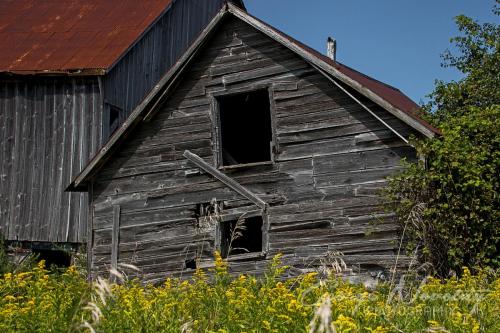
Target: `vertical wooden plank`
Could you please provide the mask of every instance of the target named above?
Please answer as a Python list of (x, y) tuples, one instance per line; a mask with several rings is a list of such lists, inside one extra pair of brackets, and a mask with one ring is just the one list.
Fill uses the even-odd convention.
[(12, 208), (13, 194), (12, 196), (13, 188), (14, 170), (13, 165), (14, 161), (14, 150), (16, 127), (15, 128), (16, 120), (16, 107), (15, 107), (17, 100), (17, 83), (13, 82), (8, 82), (6, 91), (8, 92), (6, 105), (7, 115), (5, 126), (4, 142), (3, 146), (5, 159), (5, 180), (3, 192), (5, 193), (6, 197), (4, 219), (4, 224), (3, 237), (9, 237), (9, 230), (11, 223)]
[(111, 268), (113, 269), (117, 269), (118, 265), (118, 260), (119, 254), (118, 256), (119, 246), (119, 240), (120, 218), (121, 208), (119, 205), (115, 205), (114, 207), (113, 205), (113, 222), (112, 237), (111, 260)]
[(262, 228), (262, 252), (266, 255), (269, 250), (269, 233), (270, 223), (268, 211), (262, 210), (262, 219), (263, 223)]
[(49, 202), (48, 209), (48, 220), (47, 218), (49, 239), (56, 239), (57, 235), (56, 231), (56, 224), (58, 220), (59, 204), (56, 194), (57, 189), (56, 182), (58, 173), (57, 170), (57, 160), (60, 144), (59, 139), (60, 135), (62, 115), (60, 111), (62, 108), (63, 90), (64, 86), (58, 80), (54, 80), (51, 85), (50, 94), (51, 98), (48, 99), (48, 106), (52, 116), (51, 127), (52, 131), (49, 142), (49, 147), (51, 147), (49, 168), (50, 176), (48, 182), (48, 198)]
[[(82, 112), (81, 107), (81, 97), (82, 81), (79, 79), (73, 79), (72, 81), (71, 98), (72, 102), (69, 110), (71, 119), (70, 126), (71, 139), (70, 140), (68, 150), (68, 157), (69, 161), (68, 172), (64, 175), (63, 188), (64, 188), (78, 172), (80, 150), (81, 130), (80, 126), (81, 122), (79, 117)], [(73, 193), (63, 192), (62, 195), (67, 198), (68, 202), (67, 211), (67, 218), (65, 222), (63, 222), (62, 235), (65, 243), (74, 238), (75, 224), (77, 225), (77, 219), (79, 207), (79, 193)]]
[(0, 82), (0, 91), (2, 96), (0, 100), (0, 140), (1, 144), (0, 149), (0, 236), (4, 235), (7, 226), (8, 194), (7, 188), (8, 182), (7, 176), (8, 170), (8, 164), (11, 157), (7, 155), (8, 137), (9, 115), (10, 111), (8, 108), (9, 103), (8, 82)]
[[(46, 79), (43, 84), (43, 103), (41, 107), (43, 130), (42, 138), (43, 144), (40, 153), (42, 157), (41, 173), (43, 176), (41, 180), (40, 191), (37, 207), (40, 221), (39, 226), (41, 235), (45, 235), (46, 239), (50, 239), (50, 231), (49, 227), (50, 221), (50, 208), (51, 188), (53, 187), (50, 181), (51, 172), (52, 140), (54, 111), (53, 106), (54, 94), (54, 84), (53, 79)], [(34, 238), (35, 229), (32, 232), (32, 237)]]
[(29, 223), (25, 232), (25, 239), (31, 239), (34, 235), (38, 234), (45, 239), (45, 235), (40, 233), (42, 220), (39, 216), (38, 198), (42, 190), (41, 185), (43, 177), (44, 178), (42, 165), (44, 157), (43, 155), (44, 143), (43, 132), (44, 128), (42, 108), (43, 94), (43, 83), (38, 81), (33, 84), (32, 98), (33, 98), (32, 108), (33, 118), (31, 133), (33, 140), (31, 144), (30, 159), (32, 165), (31, 176), (31, 183), (27, 190), (28, 202), (29, 208), (26, 220), (24, 221), (25, 225)]
[(56, 241), (64, 241), (63, 237), (64, 233), (65, 222), (68, 217), (68, 197), (64, 195), (63, 189), (65, 177), (69, 170), (70, 158), (69, 153), (69, 143), (71, 139), (71, 121), (72, 99), (71, 97), (72, 85), (71, 81), (67, 81), (63, 84), (62, 99), (62, 109), (61, 107), (62, 118), (58, 120), (61, 124), (61, 132), (58, 136), (60, 149), (57, 156), (58, 160), (57, 165), (58, 166), (57, 179), (55, 185), (56, 187), (57, 217), (54, 222), (54, 233)]
[(217, 167), (222, 166), (223, 162), (221, 146), (220, 127), (220, 117), (218, 101), (214, 96), (210, 96), (210, 114), (212, 129), (212, 135), (211, 142), (212, 140), (213, 160), (213, 165)]
[(4, 189), (6, 182), (6, 165), (7, 156), (5, 156), (5, 151), (4, 147), (6, 144), (5, 136), (6, 130), (6, 126), (8, 114), (7, 113), (8, 111), (6, 107), (7, 103), (7, 84), (0, 81), (0, 142), (2, 143), (0, 147), (0, 238), (4, 232), (5, 224), (5, 219), (4, 215), (7, 210), (5, 205), (7, 194)]
[[(81, 104), (80, 123), (80, 134), (78, 168), (75, 173), (75, 175), (81, 171), (87, 163), (91, 139), (88, 132), (91, 132), (92, 124), (90, 120), (92, 116), (91, 99), (92, 101), (91, 90), (92, 82), (86, 80), (82, 82)], [(89, 193), (78, 193), (79, 202), (78, 206), (77, 215), (73, 232), (72, 240), (79, 242), (84, 238), (82, 234), (82, 226), (85, 222), (87, 218), (86, 209), (87, 206), (86, 201)]]
[(94, 218), (93, 199), (94, 195), (93, 194), (93, 185), (92, 181), (89, 185), (88, 196), (89, 196), (88, 203), (88, 214), (86, 243), (87, 257), (87, 261), (88, 279), (91, 280), (93, 271), (93, 230)]
[(269, 85), (271, 86), (268, 89), (269, 95), (271, 124), (272, 134), (272, 139), (273, 145), (271, 155), (273, 160), (275, 159), (275, 155), (278, 155), (280, 150), (279, 147), (278, 136), (276, 132), (277, 128), (276, 109), (276, 103), (275, 101), (273, 85)]
[(23, 129), (23, 143), (22, 152), (20, 155), (21, 164), (19, 174), (22, 180), (18, 189), (19, 205), (18, 207), (19, 211), (17, 221), (19, 227), (17, 235), (19, 239), (25, 239), (29, 238), (30, 221), (29, 218), (29, 202), (33, 193), (30, 189), (34, 163), (33, 158), (34, 139), (33, 132), (34, 127), (33, 123), (35, 118), (33, 117), (34, 109), (33, 105), (34, 89), (34, 84), (30, 82), (26, 82), (25, 87), (25, 100), (23, 110), (23, 118), (24, 122)]
[(22, 150), (22, 145), (23, 123), (24, 122), (22, 109), (25, 102), (23, 93), (21, 92), (24, 86), (20, 83), (16, 83), (15, 94), (15, 101), (13, 106), (15, 109), (14, 133), (13, 148), (12, 154), (13, 158), (11, 178), (12, 185), (10, 195), (10, 205), (9, 209), (10, 213), (9, 218), (10, 218), (7, 239), (17, 239), (19, 223), (18, 225), (19, 183), (20, 176), (19, 172), (21, 163), (19, 154)]

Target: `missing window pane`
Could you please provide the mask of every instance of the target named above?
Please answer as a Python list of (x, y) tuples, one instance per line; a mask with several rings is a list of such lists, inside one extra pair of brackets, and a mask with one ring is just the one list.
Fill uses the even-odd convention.
[(121, 109), (118, 108), (113, 106), (110, 106), (109, 111), (109, 120), (108, 118), (109, 124), (109, 135), (111, 136), (118, 127), (119, 127), (120, 123), (120, 119)]
[(233, 255), (262, 252), (262, 231), (263, 221), (261, 216), (254, 217), (232, 221), (222, 222), (220, 226), (221, 254), (224, 258)]
[(185, 261), (185, 268), (188, 269), (197, 269), (196, 259), (190, 259)]
[(218, 100), (220, 116), (220, 124), (222, 165), (227, 166), (271, 161), (271, 152), (272, 134), (270, 108), (269, 95), (267, 90), (259, 90), (250, 92), (220, 97)]

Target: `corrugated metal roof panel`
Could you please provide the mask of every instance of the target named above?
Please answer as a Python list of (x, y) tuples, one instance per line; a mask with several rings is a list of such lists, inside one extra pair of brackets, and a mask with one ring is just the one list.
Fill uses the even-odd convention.
[(118, 2), (106, 0), (4, 0), (0, 4), (0, 72), (30, 73), (45, 72), (70, 72), (80, 70), (92, 70), (96, 72), (110, 68), (170, 4), (173, 0), (122, 0)]

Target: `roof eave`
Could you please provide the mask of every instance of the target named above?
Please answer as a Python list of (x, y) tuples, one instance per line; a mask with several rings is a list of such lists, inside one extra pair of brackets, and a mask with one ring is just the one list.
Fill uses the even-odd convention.
[(228, 0), (228, 2), (233, 4), (241, 8), (242, 10), (247, 11), (246, 7), (243, 0)]
[(102, 76), (106, 74), (106, 69), (102, 68), (87, 68), (83, 69), (72, 69), (50, 70), (0, 70), (0, 75), (23, 76)]

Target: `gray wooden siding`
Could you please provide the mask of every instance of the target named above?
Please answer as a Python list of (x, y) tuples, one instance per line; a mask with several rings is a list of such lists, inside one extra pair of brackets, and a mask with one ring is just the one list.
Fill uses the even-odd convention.
[(8, 240), (16, 241), (65, 242), (78, 243), (85, 242), (88, 206), (86, 193), (65, 193), (65, 188), (84, 166), (102, 144), (101, 135), (101, 123), (102, 115), (99, 89), (96, 79), (80, 79), (34, 78), (0, 79), (0, 231)]
[[(186, 260), (199, 256), (203, 265), (211, 265), (215, 241), (215, 227), (201, 227), (196, 218), (197, 204), (210, 202), (214, 198), (224, 203), (223, 218), (230, 218), (257, 209), (250, 202), (204, 173), (197, 173), (197, 168), (182, 156), (187, 148), (210, 163), (215, 164), (213, 125), (210, 94), (268, 87), (271, 91), (278, 151), (273, 165), (238, 169), (225, 172), (269, 203), (268, 252), (264, 258), (232, 260), (231, 269), (235, 272), (261, 273), (273, 255), (283, 253), (285, 263), (293, 266), (297, 271), (320, 264), (328, 253), (342, 252), (344, 261), (355, 269), (387, 269), (394, 265), (398, 229), (391, 215), (384, 211), (377, 191), (385, 185), (385, 177), (400, 170), (400, 158), (416, 159), (414, 151), (377, 120), (295, 54), (240, 21), (231, 19), (225, 23), (190, 67), (177, 89), (150, 122), (141, 124), (97, 175), (93, 184), (92, 271), (104, 273), (110, 267), (112, 255), (112, 239), (118, 240), (118, 262), (130, 263), (142, 268), (142, 279), (153, 282), (163, 280), (167, 275), (188, 276), (193, 272), (184, 267)], [(381, 117), (405, 135), (413, 132), (405, 124), (367, 100), (355, 94)], [(401, 268), (408, 263), (403, 255), (398, 262)], [(113, 226), (119, 225), (118, 236), (113, 237)], [(116, 216), (116, 205), (121, 213)]]
[[(174, 0), (171, 7), (129, 51), (103, 79), (105, 101), (122, 109), (126, 116), (135, 108), (158, 81), (179, 58), (201, 31), (221, 8), (224, 0)], [(105, 136), (109, 135), (105, 130)]]

